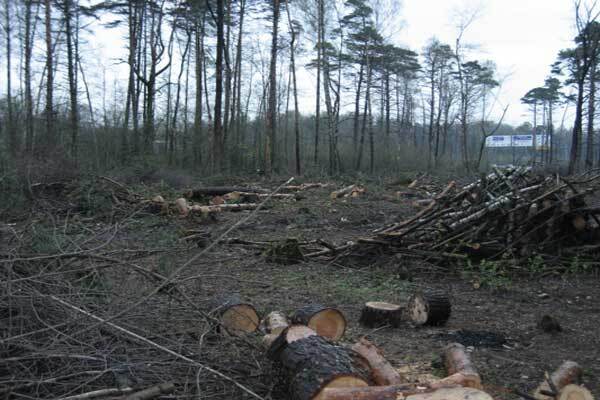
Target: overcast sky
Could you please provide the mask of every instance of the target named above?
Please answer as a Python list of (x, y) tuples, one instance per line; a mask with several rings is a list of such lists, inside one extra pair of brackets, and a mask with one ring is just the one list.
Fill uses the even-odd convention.
[(456, 21), (457, 11), (465, 8), (480, 7), (480, 16), (467, 30), (465, 38), (467, 42), (479, 45), (477, 56), (495, 61), (501, 76), (507, 76), (498, 99), (497, 114), (505, 105), (509, 105), (506, 121), (513, 124), (519, 124), (530, 118), (526, 107), (520, 104), (520, 98), (531, 88), (542, 85), (559, 50), (571, 46), (574, 34), (573, 21), (573, 4), (571, 0), (486, 0), (478, 2), (466, 0), (404, 0), (401, 13), (404, 20), (404, 28), (396, 35), (396, 39), (414, 49), (422, 49), (429, 38), (434, 36), (449, 44), (454, 44), (457, 36)]
[[(419, 53), (432, 36), (454, 46), (457, 35), (457, 21), (460, 10), (479, 9), (479, 16), (465, 33), (464, 42), (479, 46), (469, 55), (469, 59), (492, 60), (497, 64), (500, 77), (505, 77), (495, 105), (493, 116), (498, 117), (505, 106), (509, 106), (505, 122), (517, 125), (530, 120), (531, 116), (526, 107), (520, 103), (520, 98), (531, 88), (542, 85), (559, 50), (573, 45), (573, 0), (404, 0), (395, 19), (392, 40), (396, 44), (403, 45)], [(109, 79), (115, 77), (121, 86), (126, 84), (127, 72), (125, 65), (115, 63), (116, 58), (122, 59), (124, 55), (122, 33), (98, 29), (91, 43), (93, 49), (88, 55), (95, 59), (98, 53), (103, 55), (99, 58), (108, 70)], [(314, 113), (314, 71), (299, 70), (299, 84), (302, 112)], [(98, 83), (101, 79), (102, 68), (89, 71)], [(559, 123), (562, 115), (555, 115), (555, 123)]]

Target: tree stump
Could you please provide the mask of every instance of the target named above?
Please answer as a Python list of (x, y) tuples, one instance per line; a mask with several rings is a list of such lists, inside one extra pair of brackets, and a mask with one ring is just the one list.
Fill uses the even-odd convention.
[(303, 307), (297, 310), (293, 315), (291, 319), (292, 323), (306, 325), (315, 331), (319, 335), (334, 340), (339, 340), (344, 334), (346, 327), (346, 320), (343, 314), (337, 308), (327, 307), (317, 304), (311, 304)]
[(414, 324), (421, 326), (421, 325), (440, 326), (445, 324), (451, 315), (451, 304), (448, 296), (446, 293), (438, 291), (425, 291), (415, 293), (409, 300), (407, 308), (407, 313)]
[(401, 306), (384, 302), (367, 302), (362, 310), (359, 322), (363, 325), (370, 328), (376, 328), (387, 325), (395, 328), (401, 324), (403, 308)]
[(241, 301), (239, 296), (235, 295), (230, 295), (221, 298), (215, 299), (212, 303), (210, 314), (219, 321), (218, 328), (220, 332), (229, 334), (235, 336), (241, 336), (245, 334), (255, 332), (258, 328), (260, 319), (256, 310), (252, 305)]

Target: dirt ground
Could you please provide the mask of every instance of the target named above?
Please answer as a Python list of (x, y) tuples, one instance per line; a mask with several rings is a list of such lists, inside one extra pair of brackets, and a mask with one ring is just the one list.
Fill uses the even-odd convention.
[[(404, 187), (397, 185), (367, 185), (367, 193), (358, 198), (331, 200), (328, 195), (333, 188), (343, 186), (339, 183), (329, 187), (302, 191), (303, 199), (296, 201), (275, 200), (230, 232), (223, 242), (204, 254), (184, 271), (183, 277), (190, 279), (182, 288), (200, 303), (222, 293), (239, 293), (261, 313), (279, 310), (289, 313), (302, 305), (315, 302), (339, 308), (346, 316), (348, 327), (343, 341), (351, 343), (364, 336), (382, 348), (389, 361), (412, 379), (424, 379), (426, 375), (440, 376), (439, 353), (448, 341), (462, 340), (471, 349), (474, 362), (481, 374), (486, 390), (496, 398), (517, 398), (509, 389), (514, 388), (530, 393), (543, 378), (544, 371), (552, 371), (564, 360), (575, 360), (585, 368), (584, 382), (596, 397), (600, 395), (600, 278), (593, 271), (583, 272), (523, 274), (519, 276), (489, 275), (468, 265), (435, 266), (419, 260), (387, 255), (365, 259), (312, 260), (286, 265), (267, 262), (260, 247), (228, 243), (227, 239), (238, 238), (250, 241), (266, 241), (293, 238), (307, 241), (321, 239), (339, 245), (368, 234), (373, 230), (411, 215), (415, 212), (410, 199), (396, 199), (393, 194)], [(235, 224), (248, 217), (252, 211), (221, 213), (214, 218), (205, 219), (150, 215), (130, 218), (112, 241), (132, 251), (141, 248), (159, 248), (164, 250), (147, 260), (144, 266), (167, 275)], [(365, 301), (382, 301), (404, 304), (416, 289), (443, 288), (452, 295), (452, 315), (446, 326), (433, 328), (415, 328), (407, 322), (397, 328), (366, 329), (357, 324), (360, 312)], [(255, 365), (256, 379), (247, 383), (265, 398), (286, 399), (273, 388), (267, 362), (262, 356), (258, 335), (247, 339), (247, 349), (237, 343), (235, 353), (223, 348), (222, 364), (235, 363), (240, 357)], [(205, 398), (246, 398), (242, 393), (224, 391), (219, 380), (204, 388)], [(544, 333), (536, 325), (545, 313), (560, 320), (563, 331), (555, 334)], [(202, 244), (179, 241), (183, 231), (190, 228), (205, 233), (208, 239)], [(136, 277), (121, 278), (112, 284), (121, 292), (135, 291)], [(192, 390), (182, 389), (180, 398), (192, 397)], [(131, 325), (144, 318), (143, 313), (132, 318)], [(211, 343), (215, 352), (227, 343)], [(259, 182), (260, 187), (273, 188), (276, 184)], [(180, 329), (176, 324), (164, 329)], [(90, 221), (102, 228), (102, 222)]]

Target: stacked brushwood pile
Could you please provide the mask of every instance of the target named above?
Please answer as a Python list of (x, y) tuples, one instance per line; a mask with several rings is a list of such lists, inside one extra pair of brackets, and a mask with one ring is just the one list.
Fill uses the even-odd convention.
[(580, 260), (593, 260), (600, 252), (600, 207), (593, 205), (592, 196), (596, 190), (593, 184), (600, 176), (569, 178), (538, 175), (527, 167), (496, 169), (492, 173), (460, 189), (452, 181), (438, 194), (432, 198), (428, 205), (411, 218), (377, 230), (374, 237), (361, 239), (347, 251), (353, 251), (362, 246), (383, 246), (394, 251), (435, 261), (479, 259), (522, 261), (538, 257), (545, 263), (560, 263), (577, 255)]

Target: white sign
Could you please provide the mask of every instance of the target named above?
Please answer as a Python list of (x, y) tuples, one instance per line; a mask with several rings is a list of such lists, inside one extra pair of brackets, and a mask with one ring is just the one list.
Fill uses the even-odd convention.
[[(493, 135), (486, 138), (485, 146), (489, 148), (496, 147), (534, 147), (534, 135)], [(535, 136), (535, 147), (537, 150), (548, 149), (550, 145), (550, 136), (547, 134), (539, 134)]]
[(486, 147), (510, 147), (511, 145), (511, 136), (503, 135), (493, 135), (486, 138), (486, 144), (485, 142)]
[(512, 146), (515, 147), (532, 147), (533, 145), (533, 135), (513, 135), (512, 138)]

